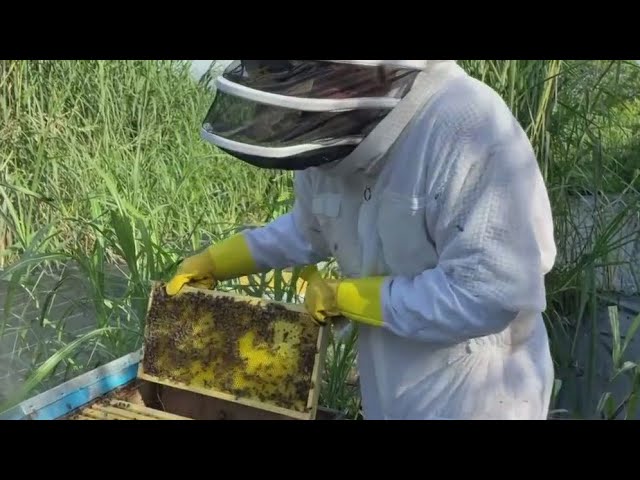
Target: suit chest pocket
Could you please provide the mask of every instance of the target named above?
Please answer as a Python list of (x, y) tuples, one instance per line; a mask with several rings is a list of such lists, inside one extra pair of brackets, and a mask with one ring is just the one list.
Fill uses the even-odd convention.
[(344, 199), (343, 195), (331, 193), (315, 194), (312, 201), (312, 213), (321, 230), (322, 237), (328, 250), (338, 263), (344, 275), (350, 276), (358, 274), (359, 269), (361, 252), (358, 244), (356, 226), (358, 221), (357, 214)]
[(381, 200), (377, 219), (379, 237), (381, 241), (381, 246), (383, 259), (392, 274), (403, 275), (416, 275), (427, 269), (432, 268), (437, 264), (437, 252), (428, 231), (427, 222), (426, 197), (404, 196), (392, 193), (383, 193)]

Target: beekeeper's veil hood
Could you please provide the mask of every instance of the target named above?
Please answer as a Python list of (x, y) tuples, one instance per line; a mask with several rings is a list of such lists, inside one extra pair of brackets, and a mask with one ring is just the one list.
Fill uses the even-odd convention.
[[(432, 61), (415, 60), (238, 60), (232, 62), (218, 79), (216, 97), (206, 116), (202, 129), (203, 138), (235, 157), (259, 167), (294, 170), (329, 164), (365, 149), (367, 155), (375, 155), (389, 146), (421, 103), (421, 98), (409, 93), (419, 87), (418, 95), (423, 95), (425, 85), (420, 85), (420, 78)], [(372, 139), (368, 139), (369, 146), (362, 141), (371, 134)], [(382, 143), (376, 140), (378, 134), (384, 137)], [(389, 118), (393, 110), (396, 118)], [(376, 152), (370, 151), (374, 143)]]

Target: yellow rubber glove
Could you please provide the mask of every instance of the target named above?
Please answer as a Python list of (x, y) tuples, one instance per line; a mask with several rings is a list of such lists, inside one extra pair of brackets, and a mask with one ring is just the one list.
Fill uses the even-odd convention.
[(201, 288), (213, 289), (219, 281), (235, 278), (257, 272), (257, 268), (243, 234), (236, 234), (216, 244), (210, 246), (203, 251), (187, 258), (180, 264), (175, 275), (166, 286), (166, 291), (168, 295), (172, 296), (177, 294), (186, 283)]
[(305, 293), (305, 307), (314, 320), (320, 325), (325, 325), (332, 317), (343, 316), (357, 322), (372, 326), (379, 327), (383, 325), (383, 313), (381, 297), (382, 285), (385, 278), (380, 276), (355, 279), (345, 279), (341, 280), (329, 279), (323, 279), (315, 266), (304, 268), (300, 276), (308, 283)]
[(309, 266), (302, 270), (300, 277), (307, 282), (304, 304), (308, 312), (316, 323), (320, 325), (326, 324), (327, 318), (339, 316), (340, 314), (337, 304), (337, 281), (330, 279), (323, 279), (315, 266)]

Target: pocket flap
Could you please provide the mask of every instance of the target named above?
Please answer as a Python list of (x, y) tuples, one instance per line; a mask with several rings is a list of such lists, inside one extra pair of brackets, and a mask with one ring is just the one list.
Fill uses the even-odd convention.
[(336, 217), (340, 214), (341, 198), (341, 194), (319, 194), (314, 196), (312, 203), (312, 213), (316, 215), (322, 215), (330, 217)]

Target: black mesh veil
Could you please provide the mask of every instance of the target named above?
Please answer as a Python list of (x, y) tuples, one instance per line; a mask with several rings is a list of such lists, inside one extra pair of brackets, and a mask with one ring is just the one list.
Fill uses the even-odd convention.
[(289, 60), (239, 60), (231, 63), (217, 81), (216, 97), (204, 120), (202, 135), (208, 141), (238, 158), (265, 168), (300, 169), (332, 162), (349, 154), (409, 91), (419, 70), (395, 65), (370, 65), (325, 61)]

